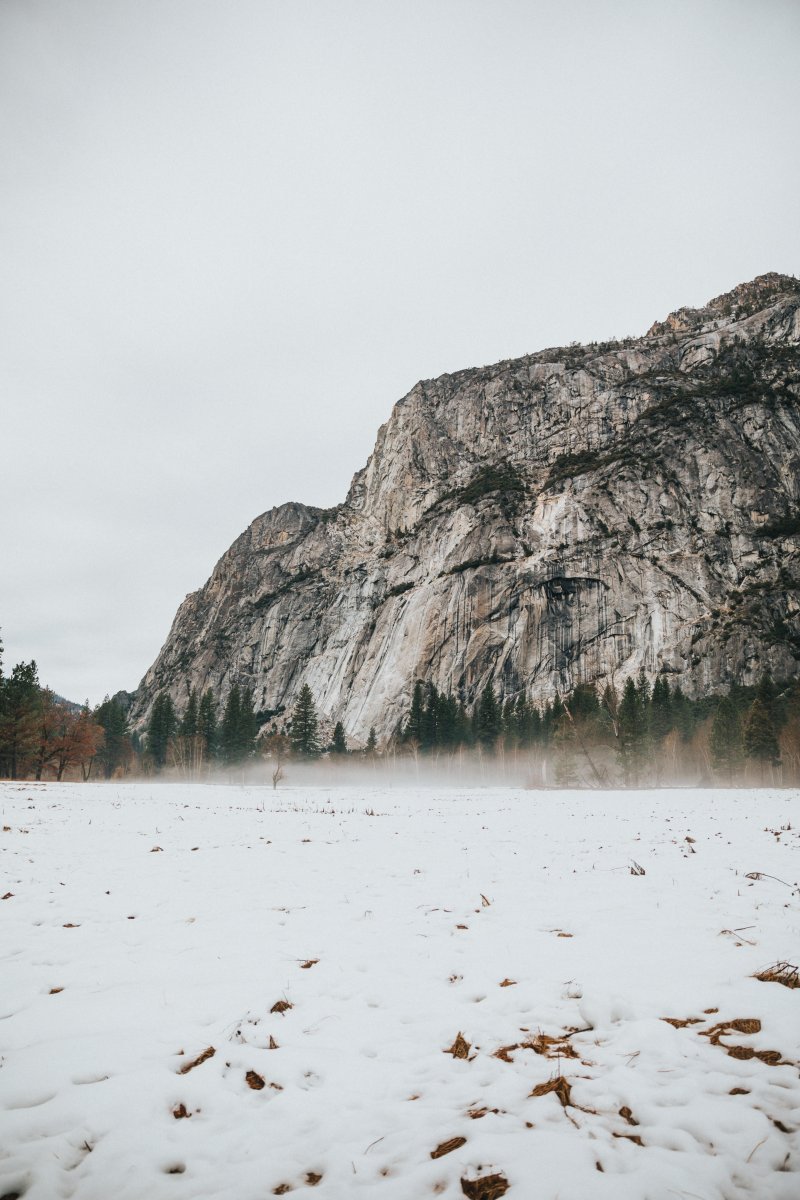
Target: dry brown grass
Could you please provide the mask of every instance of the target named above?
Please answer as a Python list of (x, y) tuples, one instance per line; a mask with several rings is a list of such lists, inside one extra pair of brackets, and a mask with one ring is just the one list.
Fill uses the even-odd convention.
[(754, 978), (760, 981), (769, 982), (775, 982), (792, 989), (800, 988), (800, 974), (798, 967), (786, 961), (780, 961), (756, 974)]
[(178, 1073), (184, 1075), (211, 1058), (215, 1055), (216, 1051), (213, 1046), (209, 1046), (194, 1059), (182, 1066)]
[(438, 1145), (434, 1150), (430, 1152), (431, 1159), (438, 1159), (452, 1152), (466, 1144), (467, 1139), (462, 1136), (456, 1136)]
[(499, 1172), (472, 1180), (461, 1178), (461, 1185), (462, 1193), (470, 1200), (499, 1200), (508, 1190), (510, 1185), (505, 1177)]
[(293, 1004), (283, 999), (276, 1002), (270, 1009), (270, 1013), (275, 1014), (281, 1014), (293, 1008)]
[(248, 1087), (254, 1090), (262, 1090), (265, 1086), (265, 1079), (263, 1077), (253, 1070), (248, 1070), (245, 1077)]
[(578, 1058), (577, 1052), (565, 1037), (552, 1037), (543, 1033), (538, 1033), (533, 1039), (522, 1043), (522, 1048), (531, 1049), (536, 1053), (551, 1059), (560, 1057), (573, 1058)]
[(443, 1053), (451, 1054), (454, 1058), (468, 1060), (471, 1043), (467, 1042), (460, 1031), (458, 1033), (451, 1047), (447, 1048)]
[(571, 1087), (569, 1083), (563, 1076), (559, 1075), (543, 1083), (538, 1085), (529, 1093), (529, 1097), (538, 1097), (554, 1093), (564, 1108), (571, 1104)]

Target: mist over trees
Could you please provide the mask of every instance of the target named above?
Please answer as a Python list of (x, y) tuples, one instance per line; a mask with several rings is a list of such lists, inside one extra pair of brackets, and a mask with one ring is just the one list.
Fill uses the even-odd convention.
[(766, 674), (754, 688), (734, 683), (725, 694), (690, 699), (662, 673), (651, 683), (643, 670), (621, 686), (584, 684), (541, 705), (521, 692), (505, 697), (488, 684), (470, 704), (424, 680), (415, 681), (407, 711), (394, 733), (379, 746), (374, 727), (360, 745), (350, 746), (342, 720), (323, 721), (309, 685), (302, 685), (290, 713), (257, 713), (252, 692), (241, 682), (234, 682), (221, 705), (211, 689), (189, 690), (181, 710), (168, 692), (157, 694), (142, 736), (128, 728), (129, 694), (119, 693), (92, 709), (63, 700), (40, 682), (36, 662), (18, 663), (5, 675), (0, 641), (0, 777), (44, 780), (111, 778), (164, 772), (190, 778), (262, 765), (276, 787), (290, 761), (312, 763), (322, 759), (330, 765), (434, 763), (438, 765), (480, 763), (485, 778), (521, 778), (534, 786), (641, 786), (679, 783), (723, 785), (800, 782), (800, 680), (776, 683)]

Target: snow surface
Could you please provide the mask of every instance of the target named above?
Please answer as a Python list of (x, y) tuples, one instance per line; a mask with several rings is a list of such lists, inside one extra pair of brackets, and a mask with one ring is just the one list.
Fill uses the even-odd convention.
[[(26, 1200), (182, 1200), (212, 1197), (257, 1200), (290, 1191), (316, 1198), (363, 1197), (393, 1200), (462, 1196), (462, 1181), (499, 1173), (509, 1182), (508, 1200), (669, 1200), (673, 1197), (797, 1200), (800, 1195), (800, 992), (752, 976), (779, 959), (799, 960), (800, 896), (791, 886), (798, 874), (798, 793), (783, 791), (534, 792), (505, 789), (269, 788), (201, 785), (4, 785), (0, 786), (2, 866), (0, 913), (0, 1197), (22, 1193)], [(577, 1029), (567, 1040), (578, 1056), (549, 1058), (531, 1048), (497, 1049)], [(760, 1020), (759, 1032), (703, 1036), (720, 1022)], [(730, 1045), (779, 1051), (781, 1063), (729, 1056)], [(571, 1102), (531, 1091), (561, 1073)], [(471, 1047), (466, 1060), (445, 1053), (460, 1032)], [(436, 1159), (431, 1151), (455, 1137), (465, 1143)], [(212, 1046), (216, 1052), (182, 1075), (181, 1070)], [(675, 1028), (662, 1018), (700, 1020)], [(753, 870), (778, 877), (747, 880)]]

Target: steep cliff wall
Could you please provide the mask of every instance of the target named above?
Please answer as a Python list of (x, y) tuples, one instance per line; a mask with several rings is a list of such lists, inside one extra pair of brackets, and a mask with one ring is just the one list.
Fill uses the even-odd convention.
[(251, 689), (263, 714), (287, 711), (300, 684), (308, 682), (324, 715), (343, 721), (350, 736), (363, 739), (372, 724), (382, 737), (394, 732), (418, 676), (470, 700), (491, 679), (506, 698), (524, 688), (536, 699), (585, 681), (612, 678), (618, 685), (642, 664), (651, 675), (666, 670), (691, 693), (754, 677), (768, 666), (778, 678), (795, 674), (800, 653), (800, 282), (775, 274), (761, 277), (697, 310), (681, 309), (639, 339), (547, 351), (419, 383), (396, 405), (342, 506), (327, 511), (289, 503), (258, 517), (218, 562), (207, 584), (181, 604), (165, 646), (138, 688), (133, 719), (144, 722), (156, 692), (168, 688), (180, 712), (192, 685), (224, 695), (235, 680)]

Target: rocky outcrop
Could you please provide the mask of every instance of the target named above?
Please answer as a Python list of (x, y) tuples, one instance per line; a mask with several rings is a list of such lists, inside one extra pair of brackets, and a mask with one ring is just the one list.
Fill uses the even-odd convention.
[(161, 654), (140, 685), (132, 715), (141, 725), (158, 690), (169, 689), (180, 712), (191, 687), (212, 687), (222, 699), (235, 680), (251, 689), (263, 718), (287, 711), (300, 684), (308, 682), (324, 716), (342, 720), (350, 737), (363, 739), (372, 724), (383, 738), (395, 731), (417, 677), (471, 701), (489, 680), (505, 698), (524, 690), (539, 700), (584, 681), (612, 679), (619, 686), (633, 671), (666, 672), (693, 694), (739, 679), (748, 683), (767, 667), (778, 677), (795, 675), (800, 654), (800, 282), (771, 273), (696, 309), (680, 309), (639, 339), (555, 349), (418, 383), (395, 407), (342, 505), (328, 511), (288, 503), (257, 518), (220, 560), (206, 585), (183, 601)]

